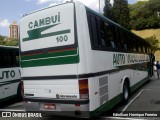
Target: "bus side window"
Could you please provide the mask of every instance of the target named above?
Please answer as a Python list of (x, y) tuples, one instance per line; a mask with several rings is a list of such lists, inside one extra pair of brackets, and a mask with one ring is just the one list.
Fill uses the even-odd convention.
[(128, 50), (127, 42), (128, 36), (126, 35), (128, 35), (125, 31), (125, 37), (123, 45), (123, 49), (126, 50)]
[(104, 21), (102, 19), (100, 22), (100, 27), (101, 39), (101, 43), (104, 48), (106, 47), (106, 41), (105, 30), (104, 26), (105, 28), (104, 23)]
[(137, 48), (136, 44), (137, 44), (134, 36), (132, 39), (133, 52), (137, 52)]
[(90, 31), (91, 29), (90, 36), (92, 36), (91, 39), (92, 44), (93, 42), (93, 47), (97, 47), (98, 46), (98, 42), (97, 40), (98, 38), (97, 33), (97, 29), (96, 25), (97, 27), (96, 22), (96, 18), (94, 16), (90, 15), (91, 22), (90, 25), (90, 29), (91, 27)]
[(147, 52), (150, 53), (151, 52), (150, 49), (150, 44), (148, 42), (147, 46), (148, 44), (147, 49), (148, 49)]
[(0, 52), (0, 68), (5, 68), (14, 67), (18, 67), (19, 66), (19, 62), (16, 61), (16, 56), (20, 55), (19, 54), (18, 50), (6, 50), (2, 49), (4, 50)]
[(101, 47), (101, 38), (100, 25), (100, 19), (97, 17), (95, 17), (95, 23), (96, 21), (95, 27), (96, 25), (97, 38), (97, 44), (98, 42), (97, 46), (100, 47)]
[(125, 44), (123, 44), (124, 48), (123, 46), (124, 50), (127, 50), (127, 45)]
[(110, 45), (112, 48), (116, 48), (115, 45), (116, 44), (112, 41), (110, 41)]
[(144, 41), (142, 41), (141, 48), (143, 53), (145, 53), (145, 45)]
[(127, 33), (123, 31), (122, 32), (119, 28), (118, 30), (118, 33), (117, 33), (119, 37), (118, 36), (119, 39), (118, 40), (119, 46), (118, 44), (119, 50), (127, 50), (126, 41), (127, 37)]
[(130, 46), (129, 41), (130, 43), (130, 36), (127, 32), (126, 44), (128, 52), (129, 50), (130, 52)]
[(11, 64), (11, 58), (10, 53), (6, 50), (4, 50), (1, 54), (0, 67), (3, 68), (8, 68)]
[(141, 52), (141, 39), (140, 39), (137, 37), (135, 37), (135, 40), (137, 52)]
[(148, 46), (146, 42), (145, 45), (145, 52), (148, 53)]
[(141, 40), (136, 41), (138, 42), (138, 52), (141, 52)]
[(107, 39), (107, 47), (112, 48), (116, 48), (116, 46), (114, 40), (114, 32), (115, 34), (114, 29), (115, 28), (111, 27), (113, 26), (108, 23), (105, 23), (106, 39)]
[(13, 61), (12, 66), (14, 67), (18, 67), (19, 65), (19, 57), (17, 51), (16, 51), (11, 54), (13, 54), (12, 61)]
[(92, 15), (92, 13), (88, 13), (88, 23), (90, 32), (90, 36), (91, 40), (92, 49), (101, 50), (106, 47), (105, 35), (104, 24), (103, 20), (100, 19), (96, 16)]
[(3, 66), (3, 54), (4, 53), (0, 52), (0, 68), (4, 67)]

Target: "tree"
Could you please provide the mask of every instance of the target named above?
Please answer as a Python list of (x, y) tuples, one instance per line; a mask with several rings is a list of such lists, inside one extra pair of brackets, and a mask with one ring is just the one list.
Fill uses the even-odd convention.
[(6, 42), (5, 43), (6, 46), (18, 46), (18, 40), (15, 38), (7, 38)]
[(0, 35), (0, 45), (3, 45), (4, 44), (4, 40), (5, 38), (4, 37)]
[(146, 11), (146, 10), (145, 6), (146, 2), (137, 2), (137, 3), (129, 5), (130, 17), (132, 20), (135, 20), (143, 15), (144, 12), (142, 11)]
[(151, 46), (152, 52), (155, 53), (155, 51), (159, 50), (160, 49), (159, 46), (159, 41), (154, 34), (153, 36), (145, 38), (146, 42), (147, 40)]
[(144, 18), (140, 18), (142, 17), (138, 18), (135, 20), (131, 20), (132, 29), (138, 30), (142, 30), (142, 29), (146, 28), (147, 22), (148, 21)]
[(150, 0), (146, 3), (146, 7), (153, 13), (157, 12), (158, 10), (160, 13), (160, 0)]
[(103, 11), (105, 12), (103, 13), (105, 17), (112, 19), (112, 15), (111, 10), (112, 4), (111, 6), (110, 0), (105, 0), (105, 5)]
[(18, 39), (12, 38), (7, 38), (0, 35), (0, 45), (11, 46), (18, 46)]
[(130, 22), (130, 18), (128, 5), (128, 1), (126, 0), (114, 0), (114, 2), (111, 12), (112, 10), (113, 20), (114, 21), (124, 27), (130, 30), (131, 29)]
[(159, 28), (160, 26), (160, 0), (150, 0), (147, 2), (137, 2), (136, 4), (130, 5), (129, 4), (130, 13), (131, 23), (132, 29), (141, 30), (139, 29), (155, 28)]

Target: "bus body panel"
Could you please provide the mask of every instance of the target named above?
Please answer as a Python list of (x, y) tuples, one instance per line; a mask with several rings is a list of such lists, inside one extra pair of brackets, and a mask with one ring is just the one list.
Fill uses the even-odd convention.
[(3, 71), (10, 71), (10, 75), (8, 76), (11, 76), (7, 79), (4, 79), (0, 82), (6, 83), (6, 85), (4, 85), (4, 97), (3, 98), (15, 95), (17, 94), (18, 86), (20, 83), (21, 78), (20, 80), (21, 76), (20, 78), (20, 68), (18, 67), (14, 67), (16, 68), (11, 68), (3, 69)]
[[(43, 14), (53, 10), (56, 13), (61, 10), (60, 14), (63, 15), (66, 13), (70, 16), (71, 16), (69, 20), (67, 15), (63, 18), (68, 22), (64, 22), (68, 25), (71, 25), (71, 33), (66, 34), (70, 34), (69, 39), (74, 39), (71, 43), (66, 44), (56, 44), (58, 43), (50, 44), (51, 40), (48, 38), (56, 39), (55, 36), (48, 37), (47, 39), (43, 38), (39, 38), (34, 40), (23, 41), (22, 36), (28, 36), (27, 33), (21, 33), (21, 48), (22, 56), (25, 55), (21, 62), (22, 68), (22, 74), (24, 82), (24, 93), (25, 107), (28, 111), (32, 110), (37, 111), (60, 111), (63, 113), (59, 113), (66, 115), (65, 111), (71, 111), (67, 115), (71, 114), (71, 116), (77, 115), (78, 111), (85, 112), (82, 115), (90, 116), (89, 112), (98, 112), (94, 114), (100, 113), (111, 108), (116, 104), (122, 100), (123, 85), (125, 80), (128, 78), (130, 85), (131, 90), (138, 83), (142, 80), (148, 77), (148, 73), (146, 69), (148, 60), (148, 55), (138, 54), (135, 55), (144, 57), (146, 61), (131, 63), (128, 64), (127, 58), (123, 63), (113, 62), (119, 60), (114, 56), (121, 55), (128, 56), (136, 53), (119, 52), (111, 51), (96, 50), (92, 49), (91, 39), (89, 29), (89, 23), (87, 17), (87, 11), (88, 11), (84, 5), (78, 2), (64, 4), (59, 6), (56, 6), (33, 13), (23, 18), (20, 23), (25, 24), (32, 20), (36, 15), (40, 15), (40, 19), (47, 16)], [(77, 54), (78, 60), (73, 63), (65, 63), (42, 65), (38, 64), (38, 63), (31, 66), (32, 63), (37, 60), (45, 59), (45, 54), (43, 58), (37, 59), (38, 55), (32, 56), (35, 58), (27, 57), (33, 53), (36, 54), (38, 50), (38, 54), (42, 54), (42, 52), (53, 47), (53, 51), (56, 51), (60, 49), (65, 49), (69, 46), (74, 48)], [(81, 99), (80, 90), (80, 84), (79, 86), (81, 80), (84, 80), (88, 82), (89, 97), (86, 99)], [(58, 107), (54, 110), (48, 110), (44, 108), (45, 103), (53, 103)], [(58, 27), (59, 25), (49, 30), (56, 32), (56, 28), (59, 30), (63, 30), (66, 25)], [(62, 57), (58, 56), (59, 60), (65, 59), (65, 56)], [(36, 46), (38, 41), (43, 44)], [(29, 49), (27, 46), (33, 44)], [(74, 16), (69, 14), (74, 12)], [(77, 41), (77, 46), (73, 43)], [(104, 108), (107, 104), (108, 108)], [(69, 44), (74, 44), (74, 47)], [(63, 21), (61, 18), (61, 24)]]
[(20, 68), (18, 67), (12, 67), (10, 68), (4, 68), (2, 69), (1, 67), (0, 71), (1, 75), (0, 76), (1, 77), (0, 80), (0, 89), (1, 93), (0, 95), (0, 99), (3, 99), (8, 97), (13, 96), (17, 94), (18, 86), (20, 82)]
[[(68, 64), (66, 65), (56, 65), (48, 66), (36, 67), (32, 67), (24, 68), (22, 69), (23, 73), (22, 71), (23, 77), (41, 76), (53, 76), (57, 75), (55, 76), (66, 75), (76, 75), (77, 73), (77, 64)], [(70, 70), (68, 70), (68, 68), (69, 66)], [(29, 71), (33, 70), (32, 71), (32, 72)], [(23, 74), (24, 73), (26, 74)]]
[[(86, 16), (86, 10), (83, 4), (82, 4), (78, 2), (76, 4), (76, 10), (77, 26), (77, 31), (81, 31), (83, 32), (78, 32), (78, 42), (80, 57), (80, 62), (78, 64), (78, 74), (80, 74), (95, 73), (91, 70), (94, 70), (94, 65), (93, 67), (92, 60), (89, 59), (94, 57), (92, 57), (91, 47), (89, 39), (90, 39), (88, 31), (88, 26)], [(99, 103), (96, 98), (97, 98), (98, 91), (97, 84), (98, 84), (94, 77), (90, 77), (92, 78), (88, 78), (88, 82), (89, 82), (88, 86), (89, 90), (89, 111), (90, 111), (94, 110), (96, 105), (94, 104), (99, 104)], [(95, 96), (96, 91), (97, 93)], [(91, 63), (92, 65), (90, 65)], [(85, 80), (85, 77), (84, 78)]]
[[(52, 40), (56, 38), (52, 36), (47, 38), (48, 39), (42, 38), (33, 40), (27, 40), (22, 38), (27, 38), (26, 31), (22, 27), (23, 32), (21, 34), (21, 46), (22, 58), (21, 62), (22, 70), (22, 75), (24, 86), (24, 94), (25, 106), (26, 110), (33, 110), (48, 111), (44, 107), (45, 103), (49, 103), (52, 101), (56, 106), (56, 110), (52, 111), (63, 111), (62, 114), (65, 114), (66, 111), (73, 111), (67, 114), (75, 115), (75, 111), (89, 111), (89, 106), (88, 102), (84, 99), (80, 100), (79, 87), (79, 79), (78, 75), (86, 73), (87, 64), (85, 58), (85, 57), (78, 58), (79, 60), (74, 63), (67, 64), (67, 62), (62, 64), (47, 65), (45, 66), (37, 63), (37, 66), (26, 66), (33, 62), (39, 61), (46, 58), (41, 58), (37, 54), (36, 52), (44, 52), (40, 49), (48, 50), (48, 46), (51, 50), (53, 47), (53, 52), (59, 53), (64, 49), (68, 50), (69, 47), (76, 49), (76, 56), (79, 56), (79, 54), (84, 54), (85, 50), (83, 45), (83, 40), (82, 35), (76, 35), (76, 31), (80, 29), (81, 31), (81, 26), (74, 26), (73, 22), (78, 22), (78, 24), (81, 24), (77, 17), (77, 21), (74, 15), (79, 14), (76, 12), (74, 13), (74, 3), (65, 4), (66, 8), (62, 5), (56, 7), (60, 11), (61, 15), (61, 21), (62, 25), (59, 28), (57, 24), (58, 30), (64, 29), (64, 24), (70, 28), (70, 33), (66, 33), (71, 35), (67, 38), (72, 41), (67, 44), (57, 46), (53, 43), (49, 44), (48, 40)], [(56, 13), (57, 9), (56, 8), (54, 12), (54, 7), (51, 8), (34, 13), (29, 16), (27, 16), (21, 20), (20, 24), (24, 24), (34, 20), (31, 20), (38, 14), (42, 19), (42, 17), (46, 11), (53, 11), (50, 13)], [(82, 43), (76, 45), (76, 37), (82, 40)], [(69, 61), (65, 55), (63, 56), (58, 55), (57, 58), (61, 60), (66, 57), (66, 60)], [(55, 32), (57, 31), (56, 26), (53, 31)], [(32, 59), (32, 51), (35, 55)], [(70, 18), (69, 18), (68, 14), (72, 14)], [(30, 46), (32, 43), (32, 46), (28, 48), (25, 46)], [(37, 45), (38, 40), (41, 44)], [(63, 22), (66, 19), (67, 23)], [(79, 49), (82, 45), (83, 47)], [(70, 24), (67, 22), (70, 21)], [(75, 105), (78, 104), (78, 107)], [(42, 42), (46, 42), (45, 44)], [(59, 49), (60, 47), (60, 51), (58, 51)], [(35, 58), (39, 57), (39, 59)], [(86, 78), (82, 78), (82, 80), (84, 79)], [(71, 102), (64, 102), (69, 101)], [(77, 12), (77, 6), (76, 9)], [(63, 11), (62, 9), (63, 6)], [(67, 54), (69, 53), (64, 53)]]
[[(68, 98), (77, 99), (79, 98), (79, 89), (77, 85), (78, 85), (77, 80), (67, 80), (67, 83), (66, 80), (60, 79), (62, 80), (45, 80), (45, 79), (40, 81), (34, 80), (30, 80), (33, 82), (28, 81), (24, 81), (24, 86), (25, 84), (24, 88), (25, 92), (24, 93), (25, 97), (29, 97), (34, 98), (34, 97), (47, 98), (55, 98), (60, 99), (58, 98), (63, 98), (70, 99)], [(65, 81), (65, 85), (64, 83)]]

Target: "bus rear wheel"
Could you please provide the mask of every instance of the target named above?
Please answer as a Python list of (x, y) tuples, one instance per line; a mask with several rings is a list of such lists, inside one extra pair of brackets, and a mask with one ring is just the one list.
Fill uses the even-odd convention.
[(129, 99), (130, 90), (129, 89), (129, 83), (125, 81), (123, 87), (123, 104), (127, 104)]
[(17, 97), (19, 101), (20, 99), (20, 102), (23, 98), (22, 87), (22, 82), (20, 82), (18, 86), (17, 93)]

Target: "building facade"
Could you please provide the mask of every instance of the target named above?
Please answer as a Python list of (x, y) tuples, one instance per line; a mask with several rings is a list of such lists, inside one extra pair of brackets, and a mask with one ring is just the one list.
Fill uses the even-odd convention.
[(10, 38), (14, 38), (19, 39), (19, 25), (18, 27), (17, 22), (14, 21), (9, 27), (9, 31), (10, 35), (9, 36)]

